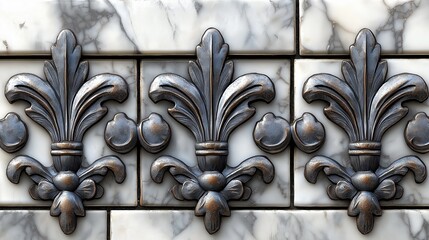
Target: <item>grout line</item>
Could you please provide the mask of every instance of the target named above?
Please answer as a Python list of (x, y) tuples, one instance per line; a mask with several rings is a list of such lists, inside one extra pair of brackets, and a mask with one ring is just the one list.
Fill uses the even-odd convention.
[[(294, 58), (290, 59), (290, 81), (289, 98), (290, 116), (289, 121), (291, 125), (295, 117), (294, 104), (294, 98), (295, 94), (294, 89), (295, 84), (294, 83), (295, 61), (293, 60), (299, 57), (299, 41), (300, 37), (299, 30), (299, 2), (295, 2), (296, 5), (295, 8), (295, 54)], [(295, 181), (294, 174), (294, 153), (295, 145), (292, 139), (289, 145), (289, 152), (290, 150), (289, 156), (290, 168), (289, 172), (290, 184), (289, 189), (290, 187), (290, 208), (295, 209), (294, 195), (295, 187), (294, 189), (295, 184), (294, 179)]]
[(294, 7), (296, 8), (295, 15), (295, 52), (294, 59), (299, 58), (300, 58), (300, 31), (299, 33), (300, 25), (300, 16), (299, 1), (301, 0), (296, 0), (298, 1), (295, 1), (296, 6)]
[[(141, 120), (141, 77), (142, 79), (141, 72), (141, 65), (142, 61), (138, 59), (136, 61), (136, 76), (135, 81), (136, 79), (137, 93), (137, 127), (140, 122)], [(141, 162), (140, 153), (141, 149), (139, 141), (138, 141), (136, 146), (137, 150), (137, 154), (136, 159), (137, 163), (136, 165), (137, 177), (136, 182), (137, 180), (137, 206), (141, 205), (140, 204), (140, 197), (142, 192), (141, 185)]]
[[(299, 55), (299, 41), (295, 42), (296, 54), (273, 54), (257, 55), (235, 54), (230, 54), (227, 59), (236, 60), (244, 60), (248, 59), (263, 60), (290, 59), (290, 60), (299, 59), (339, 59), (341, 60), (350, 58), (348, 53), (344, 54), (318, 55)], [(195, 54), (189, 55), (94, 55), (88, 54), (82, 56), (81, 60), (146, 60), (150, 61), (165, 60), (187, 60), (195, 58)], [(45, 54), (43, 55), (0, 55), (0, 60), (51, 60), (51, 54)], [(429, 54), (421, 54), (417, 55), (409, 54), (385, 54), (381, 53), (381, 59), (425, 59), (429, 57)], [(296, 38), (299, 39), (299, 29), (296, 29)]]
[[(106, 211), (108, 215), (108, 222), (110, 219), (112, 211), (170, 211), (174, 210), (185, 211), (194, 211), (196, 207), (166, 206), (129, 206), (131, 207), (123, 206), (113, 206), (107, 207), (85, 206), (85, 211)], [(334, 210), (347, 210), (349, 207), (344, 205), (340, 206), (296, 206), (296, 204), (293, 208), (289, 207), (274, 207), (270, 206), (250, 207), (230, 207), (230, 211), (260, 211), (264, 210), (275, 211), (302, 211), (313, 210), (317, 211)], [(13, 207), (1, 207), (0, 211), (50, 211), (50, 206), (42, 207), (36, 207), (17, 206)], [(404, 206), (385, 206), (381, 205), (383, 210), (429, 210), (429, 205), (421, 206), (410, 206), (412, 205)], [(108, 224), (110, 227), (110, 222)]]
[(110, 210), (107, 210), (107, 220), (106, 239), (109, 240), (111, 239), (111, 214)]
[[(294, 180), (294, 153), (295, 145), (293, 140), (291, 139), (289, 146), (289, 156), (290, 166), (289, 164), (290, 170), (290, 177), (289, 175), (290, 181), (290, 206), (293, 210), (295, 208), (294, 197), (294, 185), (295, 187)], [(290, 87), (289, 92), (290, 92), (289, 96), (290, 96), (289, 100), (290, 114), (289, 121), (291, 125), (293, 121), (295, 113), (294, 108), (294, 80), (293, 82), (294, 76), (294, 72), (295, 64), (294, 60), (290, 60)]]

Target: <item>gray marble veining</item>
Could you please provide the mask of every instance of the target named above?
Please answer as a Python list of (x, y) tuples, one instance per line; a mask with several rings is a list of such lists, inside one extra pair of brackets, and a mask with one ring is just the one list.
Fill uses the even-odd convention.
[(349, 0), (344, 1), (326, 0), (302, 0), (300, 4), (300, 54), (347, 54), (349, 46), (353, 43), (354, 37), (361, 28), (368, 28), (372, 30), (376, 36), (382, 47), (383, 52), (399, 54), (403, 53), (416, 54), (424, 54), (429, 52), (429, 44), (422, 39), (428, 38), (429, 28), (426, 24), (418, 24), (422, 21), (425, 21), (429, 7), (429, 1), (413, 0), (374, 0), (370, 1), (358, 0), (353, 1)]
[(223, 219), (223, 226), (217, 234), (211, 235), (205, 232), (202, 222), (194, 216), (192, 211), (184, 210), (180, 211), (111, 211), (111, 240), (123, 240), (136, 238), (143, 239), (229, 239), (233, 240), (237, 239), (288, 239), (292, 240), (311, 239), (329, 240), (356, 239), (427, 239), (429, 235), (429, 212), (425, 210), (385, 210), (383, 218), (376, 218), (380, 227), (376, 228), (368, 235), (361, 235), (355, 227), (355, 220), (348, 217), (345, 210), (295, 210), (291, 211), (277, 210), (240, 210), (234, 211), (231, 217)]
[(23, 0), (11, 2), (2, 0), (0, 4), (0, 15), (5, 16), (0, 23), (0, 53), (14, 54), (37, 53), (48, 53), (53, 40), (61, 29), (68, 28), (74, 32), (85, 53), (100, 54), (118, 53), (123, 54), (149, 53), (164, 54), (191, 54), (204, 31), (210, 27), (218, 28), (234, 51), (231, 53), (244, 54), (254, 53), (261, 54), (276, 53), (290, 54), (294, 52), (295, 40), (294, 36), (295, 22), (295, 0), (267, 0), (259, 1), (243, 0), (223, 1), (207, 0), (179, 1), (162, 0), (146, 1), (131, 0), (125, 1), (110, 0), (104, 1), (77, 0), (73, 1), (46, 1), (36, 2), (29, 0)]
[(2, 210), (0, 213), (0, 239), (33, 240), (56, 240), (60, 239), (71, 240), (87, 239), (102, 240), (107, 239), (107, 234), (106, 230), (107, 226), (107, 215), (106, 211), (87, 211), (85, 218), (80, 218), (79, 226), (72, 235), (64, 235), (59, 227), (56, 219), (51, 217), (48, 210)]

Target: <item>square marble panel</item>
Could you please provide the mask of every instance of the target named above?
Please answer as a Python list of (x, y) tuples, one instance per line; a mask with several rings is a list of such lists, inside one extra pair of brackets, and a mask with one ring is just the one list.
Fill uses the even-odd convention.
[[(247, 201), (230, 201), (232, 206), (246, 207), (277, 206), (287, 207), (290, 203), (290, 153), (288, 149), (282, 153), (273, 155), (265, 153), (256, 146), (253, 139), (253, 129), (257, 121), (259, 121), (265, 113), (271, 112), (288, 120), (290, 112), (289, 98), (290, 76), (290, 62), (286, 60), (235, 60), (234, 65), (234, 78), (247, 73), (257, 72), (269, 76), (275, 85), (276, 97), (270, 104), (259, 102), (252, 104), (256, 109), (256, 114), (232, 133), (229, 139), (229, 151), (228, 162), (229, 166), (235, 166), (247, 158), (257, 155), (267, 156), (275, 166), (275, 177), (272, 183), (268, 184), (263, 183), (260, 175), (256, 175), (249, 185), (253, 191), (251, 198)], [(146, 117), (152, 112), (156, 112), (162, 115), (169, 124), (172, 130), (172, 137), (167, 149), (158, 154), (151, 154), (141, 149), (141, 177), (142, 185), (140, 204), (147, 206), (195, 206), (196, 202), (184, 201), (179, 201), (175, 199), (169, 190), (176, 181), (167, 173), (162, 184), (155, 183), (151, 178), (149, 173), (151, 165), (156, 158), (163, 155), (171, 155), (181, 160), (190, 166), (196, 166), (195, 145), (195, 140), (190, 131), (176, 121), (168, 114), (167, 109), (173, 105), (165, 101), (154, 104), (147, 95), (150, 84), (155, 77), (162, 73), (175, 73), (189, 79), (187, 71), (187, 61), (156, 61), (152, 62), (144, 61), (141, 66), (141, 109), (142, 119)]]
[[(295, 90), (295, 118), (299, 117), (304, 112), (312, 112), (324, 126), (326, 133), (326, 139), (324, 144), (321, 149), (313, 154), (306, 154), (295, 149), (294, 182), (294, 202), (296, 206), (348, 206), (348, 201), (336, 201), (330, 200), (326, 193), (326, 188), (329, 182), (325, 176), (321, 173), (316, 184), (312, 184), (306, 181), (303, 174), (305, 165), (314, 155), (323, 155), (331, 158), (346, 166), (350, 166), (348, 160), (348, 148), (349, 140), (345, 132), (336, 125), (327, 119), (323, 112), (323, 108), (328, 104), (319, 100), (309, 104), (302, 98), (302, 88), (305, 81), (312, 75), (318, 73), (329, 73), (334, 75), (343, 79), (341, 72), (341, 60), (295, 60)], [(417, 155), (427, 166), (429, 162), (429, 158), (428, 154), (418, 154), (409, 149), (404, 139), (404, 130), (408, 121), (412, 119), (418, 112), (429, 112), (429, 100), (422, 103), (415, 102), (407, 102), (403, 105), (408, 106), (409, 110), (408, 114), (399, 122), (386, 132), (382, 140), (382, 145), (381, 166), (385, 167), (395, 160), (408, 155)], [(394, 201), (381, 201), (381, 204), (387, 206), (429, 206), (429, 181), (427, 180), (420, 184), (414, 182), (413, 174), (411, 172), (399, 183), (404, 189), (404, 193), (402, 198)], [(429, 86), (429, 59), (387, 59), (388, 65), (388, 78), (394, 75), (405, 72), (420, 75), (426, 82)]]
[(279, 210), (251, 211), (241, 210), (231, 212), (231, 217), (222, 218), (222, 225), (219, 231), (211, 236), (205, 230), (202, 217), (195, 217), (193, 211), (111, 211), (111, 231), (110, 236), (112, 240), (141, 239), (187, 239), (191, 240), (216, 239), (228, 239), (233, 240), (250, 239), (288, 239), (292, 240), (311, 239), (328, 239), (333, 240), (354, 239), (427, 239), (429, 234), (427, 226), (429, 222), (429, 210), (393, 210), (383, 211), (383, 216), (375, 219), (375, 226), (372, 232), (364, 236), (356, 229), (356, 219), (348, 216), (345, 210), (307, 210), (283, 211)]
[(65, 235), (62, 231), (56, 217), (51, 217), (49, 211), (33, 210), (4, 210), (0, 212), (0, 239), (14, 239), (19, 240), (23, 239), (48, 240), (56, 240), (60, 239), (69, 240), (90, 239), (99, 240), (103, 240), (107, 239), (107, 215), (106, 211), (86, 211), (86, 216), (83, 218), (78, 218), (78, 222), (76, 230), (70, 235)]
[(363, 28), (371, 29), (374, 33), (382, 47), (383, 53), (396, 54), (425, 54), (429, 53), (429, 29), (428, 20), (429, 2), (424, 0), (346, 0), (339, 1), (334, 0), (299, 0), (300, 54), (304, 55), (311, 54), (347, 54), (349, 47), (354, 41), (356, 34)]
[(142, 1), (138, 0), (120, 1), (115, 0), (101, 1), (80, 0), (64, 1), (47, 0), (43, 1), (23, 0), (12, 1), (0, 0), (0, 54), (25, 54), (48, 53), (58, 34), (61, 29), (71, 29), (77, 36), (78, 41), (83, 47), (84, 53), (99, 54), (135, 54), (139, 53), (152, 54), (189, 54), (194, 52), (194, 48), (200, 41), (202, 35), (207, 28), (214, 27), (220, 30), (234, 53), (239, 54), (294, 54), (295, 42), (295, 0), (214, 0), (180, 1), (162, 0)]
[[(102, 156), (113, 155), (117, 155), (125, 163), (127, 176), (125, 180), (122, 184), (118, 184), (114, 181), (113, 174), (108, 174), (101, 184), (105, 188), (104, 195), (101, 199), (85, 202), (85, 205), (126, 205), (130, 206), (137, 205), (137, 150), (125, 155), (115, 153), (109, 149), (104, 140), (104, 130), (107, 123), (118, 112), (126, 112), (130, 118), (137, 119), (137, 98), (136, 75), (136, 61), (114, 60), (89, 60), (90, 69), (88, 79), (97, 74), (104, 73), (114, 73), (120, 75), (127, 81), (129, 88), (129, 95), (127, 100), (121, 104), (113, 101), (104, 103), (108, 108), (108, 112), (104, 118), (93, 126), (85, 133), (83, 141), (84, 145), (84, 164), (88, 164), (93, 162)], [(0, 173), (0, 180), (1, 184), (0, 193), (0, 205), (7, 206), (17, 206), (21, 205), (30, 206), (42, 206), (50, 205), (50, 201), (36, 201), (31, 198), (28, 191), (33, 182), (24, 174), (21, 176), (21, 180), (19, 184), (13, 184), (7, 178), (5, 173), (7, 165), (12, 158), (19, 155), (28, 155), (38, 160), (46, 166), (52, 165), (52, 161), (50, 153), (51, 147), (51, 140), (47, 132), (41, 126), (34, 122), (25, 114), (24, 109), (30, 105), (23, 101), (19, 101), (12, 104), (9, 103), (3, 94), (0, 94), (0, 118), (2, 118), (9, 112), (16, 112), (27, 125), (29, 136), (28, 142), (25, 147), (16, 153), (9, 154), (0, 149)], [(27, 72), (45, 78), (43, 71), (43, 67), (44, 61), (38, 60), (0, 60), (0, 92), (4, 94), (4, 88), (10, 77), (16, 74)]]

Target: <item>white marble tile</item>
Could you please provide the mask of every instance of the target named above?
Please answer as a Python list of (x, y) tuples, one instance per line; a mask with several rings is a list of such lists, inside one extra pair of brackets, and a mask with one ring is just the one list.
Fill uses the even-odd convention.
[(307, 210), (285, 211), (280, 210), (254, 211), (231, 211), (231, 217), (223, 218), (220, 230), (212, 236), (206, 232), (202, 219), (194, 216), (193, 211), (111, 211), (111, 240), (144, 239), (187, 239), (191, 240), (216, 239), (228, 239), (232, 240), (239, 239), (288, 239), (292, 240), (311, 239), (327, 239), (332, 240), (353, 239), (427, 239), (429, 235), (428, 225), (429, 221), (429, 210), (391, 210), (383, 211), (383, 216), (375, 219), (375, 226), (372, 232), (364, 236), (356, 229), (355, 219), (348, 216), (345, 210)]
[(103, 240), (107, 239), (107, 215), (106, 211), (86, 211), (86, 216), (83, 218), (78, 218), (78, 224), (76, 230), (70, 235), (65, 235), (61, 230), (58, 223), (58, 218), (54, 218), (50, 216), (49, 211), (37, 210), (4, 210), (0, 212), (0, 239), (14, 239), (19, 240), (23, 239), (46, 240), (55, 240), (59, 239), (70, 240), (86, 239)]
[[(256, 114), (232, 133), (229, 140), (229, 150), (228, 165), (235, 166), (250, 156), (265, 155), (271, 160), (275, 167), (275, 179), (268, 185), (264, 183), (258, 174), (249, 184), (253, 191), (251, 198), (247, 201), (231, 202), (231, 206), (290, 206), (290, 155), (289, 150), (273, 155), (267, 154), (259, 149), (254, 142), (252, 135), (254, 126), (268, 111), (289, 120), (289, 104), (290, 62), (286, 60), (235, 60), (234, 65), (234, 78), (247, 73), (256, 72), (265, 74), (271, 78), (276, 87), (276, 98), (269, 104), (262, 102), (254, 103)], [(141, 201), (142, 205), (159, 206), (195, 206), (196, 202), (182, 201), (177, 201), (169, 191), (174, 184), (174, 179), (166, 173), (163, 184), (156, 184), (150, 177), (149, 173), (152, 162), (161, 155), (170, 155), (178, 158), (190, 166), (196, 166), (195, 147), (195, 140), (191, 132), (178, 123), (168, 114), (167, 109), (172, 104), (164, 101), (154, 104), (148, 97), (148, 88), (154, 77), (162, 73), (172, 72), (188, 78), (187, 61), (172, 62), (162, 61), (157, 62), (143, 62), (141, 70), (142, 77), (141, 92), (141, 113), (143, 118), (154, 112), (160, 113), (170, 125), (172, 132), (172, 137), (167, 149), (157, 154), (150, 154), (141, 149), (141, 169), (142, 191)]]
[(368, 28), (373, 31), (382, 47), (383, 53), (427, 54), (429, 51), (429, 42), (425, 40), (429, 37), (428, 13), (429, 9), (429, 1), (423, 0), (345, 0), (341, 1), (331, 0), (304, 0), (299, 1), (300, 21), (300, 54), (340, 54), (347, 53), (350, 45), (354, 42), (355, 37), (361, 28)]
[[(302, 96), (302, 88), (305, 81), (312, 75), (318, 73), (330, 73), (343, 79), (341, 72), (341, 60), (295, 60), (295, 117), (299, 117), (304, 112), (312, 112), (323, 124), (326, 131), (326, 140), (321, 149), (313, 154), (309, 155), (296, 150), (294, 154), (295, 158), (294, 172), (295, 194), (294, 202), (296, 206), (345, 206), (349, 203), (345, 201), (331, 201), (325, 192), (329, 182), (325, 176), (319, 176), (318, 180), (316, 184), (312, 184), (306, 181), (303, 174), (305, 164), (315, 155), (324, 155), (330, 157), (343, 164), (347, 164), (349, 139), (343, 130), (327, 119), (323, 113), (323, 109), (327, 104), (321, 101), (317, 101), (310, 104), (306, 103)], [(412, 119), (417, 112), (429, 112), (429, 101), (427, 100), (423, 103), (413, 102), (405, 103), (409, 108), (409, 112), (407, 116), (387, 131), (382, 140), (382, 148), (381, 165), (385, 167), (396, 159), (408, 155), (416, 155), (420, 157), (427, 166), (429, 159), (428, 154), (418, 154), (409, 149), (405, 142), (403, 133), (408, 121)], [(399, 184), (404, 187), (404, 194), (401, 199), (387, 202), (381, 202), (382, 205), (389, 206), (429, 206), (429, 181), (427, 180), (420, 184), (415, 183), (411, 171)], [(406, 72), (420, 75), (426, 82), (429, 86), (429, 59), (388, 59), (388, 78), (397, 74)]]
[[(107, 123), (117, 112), (122, 111), (126, 112), (130, 118), (137, 119), (137, 111), (136, 66), (135, 61), (112, 60), (95, 60), (90, 62), (90, 70), (88, 78), (100, 73), (115, 73), (125, 78), (129, 85), (129, 97), (124, 103), (120, 104), (116, 102), (108, 102), (104, 105), (108, 106), (109, 112), (105, 117), (86, 132), (83, 142), (85, 146), (92, 146), (84, 148), (85, 163), (91, 163), (101, 157), (108, 155), (118, 155), (126, 165), (127, 177), (125, 181), (121, 184), (117, 184), (114, 180), (112, 174), (108, 174), (105, 179), (101, 184), (105, 189), (103, 198), (85, 203), (87, 205), (137, 205), (137, 152), (136, 150), (126, 155), (117, 154), (110, 150), (104, 141), (104, 129)], [(0, 181), (2, 185), (0, 189), (0, 205), (10, 206), (25, 205), (31, 206), (38, 205), (49, 205), (49, 202), (39, 201), (33, 200), (27, 192), (32, 183), (27, 176), (23, 175), (19, 184), (14, 184), (9, 181), (4, 173), (9, 162), (12, 158), (18, 155), (28, 155), (38, 160), (46, 166), (52, 165), (52, 161), (50, 153), (51, 145), (51, 139), (44, 129), (29, 118), (23, 110), (29, 105), (22, 101), (11, 104), (6, 100), (4, 94), (0, 94), (0, 118), (3, 118), (7, 113), (12, 111), (19, 114), (28, 127), (29, 137), (27, 144), (23, 149), (16, 153), (9, 154), (0, 149), (0, 173)], [(2, 60), (0, 63), (0, 92), (3, 93), (6, 83), (10, 77), (16, 74), (25, 72), (32, 73), (44, 78), (43, 69), (43, 61), (35, 60)]]
[(295, 45), (295, 0), (199, 0), (195, 1), (163, 0), (144, 1), (134, 0), (123, 1), (115, 0), (104, 1), (100, 0), (91, 1), (87, 0), (60, 1), (48, 0), (35, 2), (31, 0), (20, 0), (14, 1), (0, 0), (0, 54), (48, 53), (51, 46), (60, 30), (66, 28), (70, 29), (75, 32), (79, 43), (83, 45), (83, 53), (119, 53), (124, 54), (145, 53), (168, 54), (175, 53), (188, 54), (193, 52), (205, 30), (210, 27), (214, 27), (220, 30), (231, 47), (232, 52), (238, 54), (247, 53), (293, 53)]

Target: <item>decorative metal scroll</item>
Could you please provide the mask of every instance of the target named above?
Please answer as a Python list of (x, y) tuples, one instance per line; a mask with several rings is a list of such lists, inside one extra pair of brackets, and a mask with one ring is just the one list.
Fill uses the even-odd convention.
[[(44, 67), (46, 80), (32, 74), (25, 73), (16, 75), (10, 78), (6, 85), (5, 94), (10, 103), (20, 100), (28, 101), (30, 105), (25, 111), (30, 118), (47, 130), (52, 140), (51, 149), (53, 165), (48, 167), (44, 166), (37, 160), (29, 156), (18, 156), (11, 160), (7, 168), (7, 178), (14, 183), (18, 183), (22, 172), (29, 176), (35, 183), (29, 190), (32, 199), (53, 200), (50, 211), (50, 215), (59, 217), (60, 227), (65, 234), (71, 234), (76, 228), (78, 216), (85, 216), (83, 201), (102, 197), (104, 189), (99, 185), (109, 170), (114, 174), (116, 182), (121, 183), (125, 178), (125, 167), (121, 160), (114, 156), (105, 156), (95, 161), (89, 166), (82, 166), (83, 154), (83, 147), (82, 140), (84, 133), (107, 113), (107, 108), (102, 104), (108, 100), (124, 101), (128, 95), (127, 83), (119, 76), (111, 74), (103, 74), (95, 76), (87, 80), (89, 65), (86, 61), (80, 62), (81, 47), (77, 45), (75, 37), (71, 31), (63, 29), (58, 36), (56, 43), (52, 47), (52, 60), (46, 61)], [(19, 124), (21, 130), (26, 129), (12, 116), (12, 124)], [(20, 135), (22, 139), (26, 138), (26, 133)]]
[(255, 73), (244, 75), (232, 81), (234, 66), (233, 62), (226, 59), (229, 49), (219, 31), (215, 29), (208, 29), (203, 35), (201, 43), (196, 47), (197, 61), (191, 61), (188, 68), (190, 79), (186, 79), (178, 75), (169, 73), (160, 75), (155, 78), (150, 86), (149, 95), (154, 102), (165, 100), (173, 102), (174, 106), (168, 109), (171, 116), (190, 130), (193, 134), (197, 142), (195, 148), (198, 166), (194, 167), (187, 166), (184, 162), (171, 156), (161, 156), (153, 162), (150, 173), (153, 180), (158, 183), (162, 182), (164, 174), (167, 170), (178, 183), (172, 189), (173, 196), (179, 200), (197, 200), (195, 215), (204, 217), (205, 229), (212, 234), (219, 230), (222, 216), (230, 216), (231, 212), (228, 205), (228, 200), (247, 200), (251, 194), (251, 189), (245, 184), (259, 171), (265, 184), (271, 182), (274, 176), (274, 166), (265, 156), (255, 156), (245, 160), (236, 167), (227, 166), (228, 154), (228, 139), (233, 130), (254, 115), (255, 111), (249, 104), (255, 101), (271, 102), (275, 95), (273, 83), (267, 76)]
[[(393, 76), (386, 80), (387, 70), (387, 62), (380, 59), (380, 47), (371, 31), (363, 28), (358, 34), (355, 42), (350, 48), (351, 60), (343, 61), (342, 68), (343, 80), (332, 75), (323, 73), (311, 76), (304, 84), (303, 97), (308, 102), (323, 100), (329, 103), (328, 107), (324, 108), (325, 115), (333, 122), (345, 130), (350, 140), (349, 147), (349, 159), (351, 167), (343, 166), (333, 159), (323, 156), (317, 156), (311, 159), (305, 166), (305, 178), (312, 183), (316, 183), (318, 173), (323, 170), (332, 184), (328, 186), (327, 193), (331, 199), (351, 200), (348, 210), (349, 216), (357, 217), (357, 227), (361, 233), (366, 234), (372, 230), (374, 225), (374, 216), (381, 216), (382, 212), (379, 201), (384, 200), (398, 199), (403, 195), (403, 188), (398, 184), (404, 175), (411, 170), (417, 183), (422, 182), (426, 177), (426, 168), (423, 162), (416, 156), (405, 156), (395, 161), (385, 168), (380, 166), (381, 140), (384, 133), (407, 114), (408, 110), (402, 103), (411, 100), (422, 102), (428, 98), (428, 89), (426, 83), (419, 75), (404, 73)], [(407, 132), (411, 132), (412, 126), (409, 126)]]

